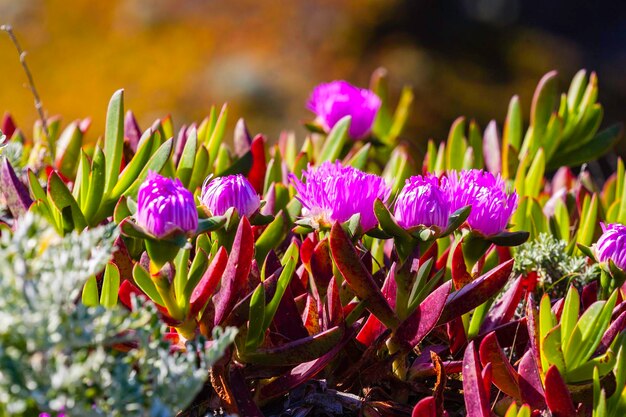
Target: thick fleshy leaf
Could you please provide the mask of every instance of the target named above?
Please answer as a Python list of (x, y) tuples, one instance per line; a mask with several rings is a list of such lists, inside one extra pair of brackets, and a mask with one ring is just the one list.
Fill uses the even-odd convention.
[(446, 146), (445, 164), (447, 169), (452, 170), (461, 170), (463, 167), (463, 157), (467, 146), (467, 142), (464, 136), (465, 134), (465, 117), (458, 117), (453, 123), (450, 129)]
[(492, 366), (492, 378), (493, 382), (497, 387), (508, 395), (517, 399), (521, 399), (518, 383), (518, 374), (512, 366), (503, 351), (498, 342), (495, 332), (491, 332), (484, 338), (480, 344), (479, 352), (482, 365), (485, 366), (490, 362)]
[(96, 276), (92, 276), (87, 279), (83, 288), (82, 295), (82, 302), (85, 306), (92, 307), (98, 306), (99, 302), (98, 286)]
[(24, 214), (29, 208), (33, 201), (32, 200), (25, 185), (18, 179), (13, 168), (7, 158), (1, 158), (0, 177), (1, 191), (8, 207), (14, 217), (18, 217)]
[(324, 332), (275, 347), (258, 349), (253, 352), (239, 351), (238, 356), (244, 363), (258, 364), (266, 366), (282, 366), (297, 365), (317, 359), (332, 350), (342, 338), (344, 334), (344, 328), (341, 326), (336, 326)]
[(494, 174), (502, 172), (502, 160), (500, 148), (500, 143), (497, 125), (494, 119), (486, 127), (483, 138), (483, 146), (482, 150), (484, 158), (485, 167)]
[(356, 329), (351, 326), (344, 334), (343, 338), (337, 342), (327, 353), (317, 359), (307, 362), (301, 363), (292, 369), (289, 373), (281, 375), (259, 389), (259, 400), (263, 401), (280, 396), (288, 392), (317, 375), (325, 368), (354, 336)]
[(547, 370), (545, 377), (545, 392), (547, 405), (553, 417), (571, 417), (576, 415), (576, 410), (573, 403), (568, 389), (557, 367), (553, 365)]
[[(356, 338), (359, 342), (366, 346), (371, 345), (386, 329), (384, 325), (372, 314), (371, 314), (358, 334)], [(392, 308), (395, 308), (396, 300), (397, 286), (395, 278), (394, 267), (392, 267), (383, 284), (382, 288), (382, 292)]]
[(357, 255), (354, 246), (339, 223), (335, 222), (330, 233), (330, 246), (332, 257), (340, 272), (356, 295), (362, 300), (367, 303), (368, 310), (378, 318), (383, 323), (388, 327), (395, 329), (399, 324), (399, 320), (389, 305), (370, 273), (363, 264)]
[(505, 262), (461, 288), (461, 289), (450, 294), (447, 299), (446, 304), (439, 320), (439, 324), (443, 324), (468, 312), (482, 304), (501, 290), (508, 280), (513, 267), (513, 259)]
[(107, 111), (105, 132), (104, 149), (106, 164), (106, 175), (104, 193), (108, 194), (114, 187), (119, 175), (122, 160), (124, 136), (124, 90), (117, 90), (111, 98)]
[(546, 405), (545, 402), (544, 391), (541, 378), (539, 374), (538, 364), (531, 349), (523, 355), (518, 368), (518, 376), (519, 388), (522, 399), (522, 401), (529, 404), (534, 408), (544, 409)]
[(348, 142), (348, 132), (351, 121), (351, 116), (345, 116), (334, 125), (324, 143), (324, 146), (321, 151), (318, 160), (318, 164), (327, 161), (334, 161), (340, 157), (343, 146)]
[(491, 412), (489, 402), (483, 381), (477, 352), (473, 341), (471, 341), (466, 348), (463, 359), (463, 387), (467, 416), (470, 417), (491, 417)]
[(248, 276), (251, 269), (251, 265), (254, 255), (254, 238), (251, 226), (247, 218), (243, 217), (240, 222), (236, 233), (226, 268), (222, 277), (220, 290), (214, 295), (215, 315), (214, 322), (217, 326), (226, 318), (235, 305), (243, 295), (248, 283)]
[(252, 397), (250, 390), (247, 385), (247, 382), (240, 368), (235, 366), (230, 366), (228, 386), (232, 392), (232, 396), (236, 404), (238, 415), (249, 417), (264, 417), (264, 415), (259, 408)]
[(411, 348), (415, 347), (438, 323), (446, 302), (449, 298), (452, 285), (451, 281), (448, 281), (432, 292), (419, 306), (398, 328), (396, 332), (397, 340)]
[(117, 304), (118, 294), (120, 283), (120, 272), (116, 265), (112, 263), (108, 263), (105, 269), (103, 277), (102, 290), (100, 298), (100, 304), (105, 307), (111, 308)]
[[(226, 251), (224, 247), (220, 247), (218, 251), (214, 256), (209, 266), (198, 283), (194, 286), (189, 299), (190, 307), (190, 311), (189, 315), (192, 317), (196, 316), (206, 305), (209, 299), (216, 289), (226, 268), (229, 259)], [(188, 293), (189, 289), (185, 287), (185, 292)]]
[(79, 128), (78, 123), (75, 121), (70, 124), (61, 134), (56, 143), (55, 160), (55, 166), (61, 174), (68, 178), (73, 178), (76, 172), (77, 165), (82, 144), (83, 134)]
[(261, 135), (259, 135), (254, 138), (250, 147), (250, 152), (252, 156), (252, 165), (248, 173), (247, 177), (252, 186), (258, 193), (262, 193), (264, 180), (266, 173), (265, 141), (265, 138)]
[(626, 312), (622, 312), (613, 322), (606, 331), (602, 337), (600, 345), (595, 353), (598, 355), (605, 353), (608, 348), (612, 343), (617, 336), (626, 329)]
[(64, 222), (70, 221), (72, 225), (66, 225), (72, 229), (65, 228), (66, 231), (71, 230), (83, 230), (87, 225), (85, 218), (76, 201), (61, 178), (60, 178), (56, 172), (51, 172), (51, 173), (48, 179), (48, 199), (62, 214), (67, 208), (70, 218), (64, 218)]
[[(224, 326), (242, 327), (249, 319), (251, 298), (253, 293), (251, 292), (238, 302), (223, 323)], [(283, 267), (281, 266), (278, 270), (274, 271), (270, 276), (265, 278), (262, 282), (266, 299), (272, 298), (275, 292), (278, 279), (282, 271)]]
[(412, 411), (411, 417), (438, 417), (436, 401), (434, 397), (429, 396), (420, 400), (415, 406)]
[(483, 334), (490, 332), (496, 327), (510, 321), (514, 315), (517, 308), (523, 296), (524, 290), (522, 283), (522, 276), (520, 275), (517, 279), (516, 278), (507, 290), (493, 305), (480, 328), (480, 333)]

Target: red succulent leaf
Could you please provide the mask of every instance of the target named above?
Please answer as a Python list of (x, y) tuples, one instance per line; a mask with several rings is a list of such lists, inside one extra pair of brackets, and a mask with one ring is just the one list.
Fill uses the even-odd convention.
[(502, 296), (494, 305), (490, 310), (481, 327), (480, 333), (488, 333), (498, 326), (508, 322), (512, 319), (519, 304), (523, 296), (524, 291), (524, 287), (522, 283), (522, 278), (520, 275)]
[[(376, 338), (386, 330), (385, 326), (372, 314), (371, 314), (362, 328), (356, 338), (361, 344), (368, 346), (372, 344)], [(391, 307), (395, 309), (397, 288), (395, 276), (395, 263), (391, 268), (384, 282), (381, 290), (384, 296)]]
[(214, 297), (215, 313), (214, 321), (215, 325), (220, 325), (243, 295), (248, 283), (248, 276), (250, 272), (254, 253), (254, 240), (252, 230), (249, 222), (247, 218), (243, 217), (239, 224), (225, 270), (223, 274), (220, 288)]
[(483, 385), (485, 390), (487, 401), (489, 401), (491, 389), (491, 385), (493, 377), (493, 368), (491, 363), (487, 363), (483, 368), (481, 373)]
[(434, 397), (429, 396), (420, 400), (414, 407), (412, 412), (411, 417), (438, 417), (437, 408), (436, 402)]
[(6, 204), (14, 217), (18, 217), (26, 213), (33, 202), (26, 187), (18, 178), (13, 168), (9, 162), (8, 158), (3, 158), (0, 162), (0, 191), (4, 197)]
[(298, 365), (304, 362), (312, 361), (321, 357), (333, 349), (343, 338), (345, 331), (344, 326), (337, 326), (313, 336), (308, 336), (275, 347), (265, 348), (260, 348), (253, 352), (239, 352), (239, 357), (243, 362), (248, 363), (259, 364), (265, 366), (281, 366)]
[(206, 305), (209, 299), (216, 289), (225, 270), (228, 260), (228, 256), (224, 247), (220, 247), (220, 248), (215, 255), (211, 263), (194, 289), (190, 298), (190, 316), (195, 317)]
[(229, 387), (238, 410), (238, 415), (249, 417), (264, 417), (264, 415), (257, 406), (252, 397), (247, 383), (241, 370), (238, 366), (231, 365), (229, 374), (228, 387)]
[(128, 110), (126, 113), (124, 120), (124, 139), (128, 144), (133, 153), (136, 152), (140, 137), (141, 137), (141, 131), (138, 124), (136, 119), (132, 111)]
[(415, 311), (399, 326), (396, 332), (396, 337), (399, 342), (407, 347), (412, 348), (416, 346), (437, 325), (447, 300), (449, 296), (452, 285), (450, 280), (436, 289), (429, 295), (425, 298)]
[(545, 377), (545, 396), (547, 405), (553, 417), (571, 417), (576, 415), (576, 410), (568, 389), (558, 369), (554, 364), (547, 371)]
[(449, 246), (444, 252), (437, 260), (435, 264), (435, 270), (439, 270), (446, 267), (447, 261), (449, 254), (450, 250)]
[(513, 259), (499, 265), (460, 289), (454, 292), (449, 295), (439, 321), (439, 324), (443, 324), (468, 312), (482, 304), (500, 291), (509, 279), (513, 266)]
[(309, 333), (302, 322), (300, 312), (295, 303), (294, 297), (289, 286), (287, 287), (280, 301), (275, 315), (271, 324), (271, 328), (275, 335), (280, 335), (280, 338), (292, 341), (308, 337)]
[(317, 359), (307, 362), (301, 363), (295, 367), (289, 372), (279, 376), (260, 388), (258, 397), (260, 401), (264, 401), (281, 396), (314, 377), (325, 368), (354, 336), (356, 329), (353, 327), (347, 330), (340, 341), (333, 346), (331, 350)]
[(459, 243), (453, 246), (452, 253), (451, 272), (452, 280), (457, 291), (472, 281), (472, 277), (468, 271), (465, 261), (462, 248), (462, 244)]
[(598, 300), (598, 294), (599, 284), (597, 280), (595, 280), (590, 283), (584, 286), (582, 290), (581, 297), (583, 308), (585, 310), (592, 304)]
[(463, 387), (465, 404), (468, 417), (490, 417), (491, 414), (489, 402), (476, 350), (472, 340), (466, 348), (463, 360)]
[(328, 315), (328, 328), (333, 326), (338, 325), (343, 322), (344, 316), (343, 309), (341, 303), (338, 286), (334, 277), (330, 280), (326, 294), (326, 299)]
[(508, 395), (517, 399), (521, 399), (518, 382), (518, 374), (510, 363), (499, 344), (495, 332), (490, 332), (482, 341), (479, 350), (481, 364), (485, 367), (487, 363), (491, 363), (493, 375), (493, 384)]
[(330, 233), (330, 245), (332, 257), (340, 272), (347, 282), (350, 287), (359, 298), (367, 303), (368, 310), (387, 326), (393, 329), (399, 325), (399, 320), (391, 308), (371, 275), (357, 255), (354, 246), (339, 223), (335, 221)]
[(122, 237), (118, 236), (114, 242), (115, 250), (113, 253), (113, 262), (117, 267), (119, 271), (121, 280), (123, 281), (128, 280), (132, 280), (132, 272), (134, 265), (132, 258), (131, 258), (126, 245)]
[(310, 267), (313, 279), (318, 289), (325, 289), (328, 285), (333, 275), (332, 261), (330, 253), (330, 245), (328, 239), (324, 239), (318, 242), (313, 251), (310, 261)]
[(0, 129), (1, 130), (3, 134), (5, 134), (7, 138), (11, 138), (13, 135), (16, 129), (16, 125), (12, 117), (9, 113), (5, 113), (3, 117), (2, 122)]
[[(320, 320), (317, 306), (317, 302), (311, 295), (307, 294), (306, 297), (306, 302), (302, 316), (302, 321), (309, 335), (313, 335), (318, 333), (321, 331)], [(327, 329), (333, 326), (329, 326), (324, 328)]]
[(300, 247), (300, 257), (303, 264), (308, 266), (310, 264), (314, 249), (317, 244), (316, 234), (311, 234), (305, 239), (304, 239)]
[[(526, 302), (526, 311), (527, 327), (530, 345), (531, 350), (535, 358), (540, 358), (539, 345), (540, 347), (539, 338), (538, 315), (539, 314), (538, 309), (534, 300), (533, 292), (528, 292)], [(538, 361), (537, 365), (541, 372), (541, 365)]]
[(126, 308), (132, 311), (132, 306), (131, 299), (132, 295), (145, 297), (146, 301), (154, 305), (159, 312), (162, 320), (169, 326), (175, 326), (181, 323), (177, 320), (173, 319), (166, 308), (155, 303), (147, 297), (144, 292), (133, 284), (128, 279), (122, 282), (118, 291), (118, 299)]
[(598, 356), (604, 354), (607, 350), (618, 334), (622, 332), (626, 327), (626, 312), (622, 312), (618, 317), (609, 327), (606, 331), (602, 338), (599, 346), (594, 356)]
[(464, 326), (461, 318), (459, 317), (450, 321), (446, 324), (446, 328), (448, 339), (450, 342), (450, 352), (454, 355), (462, 349), (467, 343), (467, 339)]
[[(245, 324), (249, 318), (250, 304), (251, 298), (253, 293), (248, 293), (242, 300), (237, 303), (229, 315), (223, 323), (224, 326), (230, 326), (239, 327)], [(283, 268), (281, 267), (263, 281), (263, 285), (265, 293), (266, 300), (271, 299), (275, 293), (277, 282)]]
[(259, 194), (263, 194), (263, 189), (266, 171), (265, 146), (265, 138), (261, 135), (257, 135), (253, 140), (250, 146), (250, 151), (252, 155), (252, 165), (247, 176), (248, 181)]
[(528, 403), (533, 409), (544, 409), (546, 406), (542, 382), (539, 374), (538, 363), (531, 349), (523, 355), (518, 368), (518, 376), (519, 388), (522, 399), (523, 402)]

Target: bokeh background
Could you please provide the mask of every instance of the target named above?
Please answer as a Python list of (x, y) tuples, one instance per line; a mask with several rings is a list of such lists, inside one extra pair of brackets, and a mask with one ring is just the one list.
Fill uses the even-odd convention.
[[(600, 82), (600, 100), (606, 107), (605, 123), (626, 119), (626, 7), (622, 1), (530, 0), (297, 0), (273, 1), (245, 0), (0, 0), (0, 23), (12, 24), (25, 50), (47, 114), (61, 114), (65, 121), (92, 116), (91, 138), (101, 135), (107, 103), (114, 89), (126, 88), (126, 105), (135, 112), (143, 128), (156, 118), (171, 114), (177, 126), (205, 117), (211, 104), (230, 103), (232, 115), (245, 117), (252, 132), (264, 132), (273, 140), (283, 128), (304, 134), (301, 122), (311, 118), (304, 105), (311, 90), (317, 83), (341, 78), (366, 87), (373, 70), (382, 65), (390, 71), (392, 93), (397, 95), (404, 84), (413, 85), (416, 96), (411, 120), (405, 136), (416, 141), (445, 138), (452, 120), (461, 114), (475, 119), (484, 127), (490, 119), (503, 121), (510, 96), (519, 94), (526, 114), (537, 82), (546, 71), (558, 69), (563, 90), (579, 67), (598, 71)], [(37, 118), (16, 53), (5, 33), (0, 38), (0, 111), (10, 110), (20, 126), (28, 126)]]

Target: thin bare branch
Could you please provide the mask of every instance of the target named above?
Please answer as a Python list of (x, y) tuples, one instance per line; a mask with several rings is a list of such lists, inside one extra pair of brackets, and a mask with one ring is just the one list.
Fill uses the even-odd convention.
[(38, 113), (44, 134), (48, 139), (48, 130), (42, 102), (36, 88), (32, 74), (26, 62), (26, 58), (27, 52), (23, 50), (13, 31), (12, 25), (0, 25), (0, 29), (8, 34), (19, 55), (19, 59), (22, 67), (27, 77), (29, 88), (33, 94), (35, 107)]

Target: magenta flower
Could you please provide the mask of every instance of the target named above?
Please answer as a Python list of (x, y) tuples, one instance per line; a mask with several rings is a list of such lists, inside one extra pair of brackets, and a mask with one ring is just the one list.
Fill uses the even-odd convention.
[(198, 216), (193, 196), (182, 184), (178, 179), (165, 178), (157, 173), (150, 171), (146, 180), (139, 189), (136, 218), (137, 224), (150, 234), (158, 238), (163, 237), (169, 233), (178, 230), (186, 234), (195, 231), (198, 225)]
[(608, 262), (610, 259), (619, 269), (626, 269), (626, 226), (619, 224), (610, 224), (606, 225), (601, 223), (603, 233), (598, 240), (595, 247), (595, 252), (597, 257), (600, 262)]
[(230, 208), (234, 207), (240, 216), (251, 217), (260, 207), (260, 199), (255, 190), (246, 178), (240, 174), (221, 177), (210, 180), (207, 178), (203, 187), (201, 198), (202, 203), (209, 209), (212, 215), (219, 216), (224, 215)]
[(445, 229), (448, 225), (448, 219), (451, 213), (451, 192), (448, 179), (444, 177), (440, 180), (434, 175), (429, 174), (424, 176), (417, 175), (407, 179), (404, 187), (399, 194), (395, 204), (395, 210), (394, 215), (398, 223), (406, 229), (417, 226), (436, 227), (441, 231)]
[(318, 85), (314, 90), (307, 104), (307, 108), (317, 115), (317, 120), (327, 132), (341, 119), (346, 116), (351, 116), (351, 123), (349, 129), (349, 136), (355, 139), (363, 138), (370, 132), (377, 113), (381, 105), (381, 101), (375, 93), (370, 90), (357, 88), (345, 81), (334, 81), (334, 82)]
[(360, 214), (361, 227), (366, 231), (376, 226), (377, 220), (374, 214), (373, 206), (376, 199), (381, 199), (384, 203), (388, 198), (391, 191), (383, 179), (377, 175), (365, 173), (351, 166), (343, 167), (340, 161), (334, 162), (324, 162), (321, 166), (314, 168), (310, 166), (303, 173), (303, 182), (292, 174), (290, 179), (297, 192), (296, 198), (303, 204), (303, 215), (312, 219), (315, 223), (327, 226), (336, 221), (344, 222), (350, 219), (355, 214)]
[(490, 236), (498, 234), (505, 230), (511, 217), (517, 206), (518, 195), (515, 191), (507, 195), (505, 182), (499, 175), (495, 176), (491, 173), (481, 170), (474, 169), (462, 171), (459, 175), (456, 171), (449, 174), (449, 179), (452, 192), (452, 212), (468, 205), (472, 206), (467, 222), (471, 228), (485, 236)]

